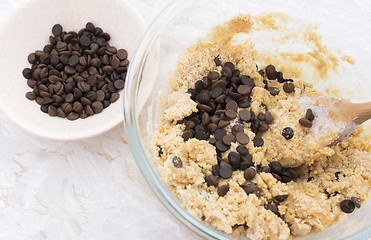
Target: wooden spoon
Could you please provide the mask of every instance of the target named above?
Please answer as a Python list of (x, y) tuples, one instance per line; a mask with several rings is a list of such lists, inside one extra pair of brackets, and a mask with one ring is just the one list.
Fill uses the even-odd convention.
[(304, 97), (299, 100), (299, 104), (301, 109), (306, 110), (311, 107), (316, 116), (316, 121), (320, 123), (317, 125), (318, 129), (316, 129), (317, 132), (324, 133), (331, 130), (335, 131), (338, 130), (342, 130), (337, 139), (332, 142), (329, 146), (333, 146), (341, 142), (345, 139), (360, 125), (366, 121), (371, 118), (371, 102), (361, 103), (352, 103), (343, 101), (335, 98), (322, 96), (315, 97)]

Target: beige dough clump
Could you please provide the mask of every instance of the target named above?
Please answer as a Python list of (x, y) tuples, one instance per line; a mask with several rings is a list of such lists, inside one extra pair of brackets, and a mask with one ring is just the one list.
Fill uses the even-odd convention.
[[(181, 58), (177, 68), (171, 76), (170, 83), (172, 90), (168, 98), (166, 107), (158, 124), (153, 143), (154, 153), (159, 163), (158, 167), (162, 177), (168, 184), (181, 205), (197, 218), (211, 226), (235, 237), (243, 236), (249, 239), (288, 239), (317, 232), (344, 218), (346, 214), (341, 211), (340, 204), (342, 200), (357, 196), (363, 202), (367, 200), (371, 185), (371, 167), (370, 142), (360, 135), (360, 129), (354, 133), (343, 143), (335, 147), (326, 147), (335, 139), (339, 132), (334, 131), (318, 137), (313, 135), (309, 128), (305, 128), (297, 121), (305, 115), (305, 111), (299, 108), (299, 98), (321, 94), (312, 91), (310, 85), (295, 80), (295, 92), (287, 94), (282, 90), (282, 84), (275, 81), (269, 81), (269, 86), (276, 87), (281, 91), (277, 96), (273, 96), (264, 88), (263, 79), (256, 69), (254, 44), (232, 44), (233, 36), (241, 32), (249, 32), (255, 22), (249, 15), (239, 15), (225, 24), (218, 26), (208, 35), (191, 46)], [(204, 177), (212, 173), (212, 166), (218, 164), (215, 147), (206, 141), (194, 138), (184, 141), (182, 137), (185, 125), (179, 122), (197, 110), (196, 104), (187, 92), (188, 88), (193, 88), (196, 81), (201, 79), (211, 71), (221, 72), (221, 67), (215, 65), (214, 60), (217, 56), (224, 62), (232, 62), (241, 73), (254, 79), (256, 86), (253, 90), (250, 109), (256, 113), (264, 112), (263, 102), (274, 117), (274, 121), (262, 136), (265, 145), (255, 148), (251, 140), (246, 146), (252, 155), (255, 166), (268, 166), (271, 161), (278, 161), (285, 167), (297, 167), (301, 177), (285, 184), (277, 180), (271, 173), (259, 172), (252, 181), (256, 184), (260, 192), (260, 197), (254, 194), (247, 195), (242, 186), (246, 181), (242, 171), (235, 171), (229, 179), (219, 179), (219, 185), (228, 184), (230, 189), (225, 196), (219, 196), (216, 187), (207, 185)], [(288, 198), (278, 205), (279, 216), (267, 209), (267, 204), (273, 200), (276, 195), (288, 194)], [(287, 140), (280, 134), (285, 127), (291, 127), (295, 133), (293, 139)], [(245, 132), (252, 139), (255, 135), (245, 123)], [(238, 146), (233, 142), (230, 150), (222, 154), (224, 158)], [(174, 157), (181, 158), (182, 166), (174, 166)], [(230, 132), (232, 127), (227, 126), (225, 131)]]

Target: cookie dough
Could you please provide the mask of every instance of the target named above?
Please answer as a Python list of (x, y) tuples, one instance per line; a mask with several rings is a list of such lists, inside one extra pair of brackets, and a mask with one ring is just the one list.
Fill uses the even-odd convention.
[[(298, 121), (307, 113), (299, 107), (299, 98), (322, 95), (313, 91), (310, 85), (297, 80), (293, 82), (295, 91), (287, 94), (283, 89), (283, 84), (275, 80), (267, 80), (268, 86), (279, 89), (279, 93), (274, 96), (265, 88), (266, 77), (261, 77), (255, 64), (257, 55), (252, 44), (234, 44), (233, 37), (240, 32), (248, 33), (255, 22), (249, 15), (240, 15), (222, 25), (215, 27), (211, 33), (191, 46), (180, 59), (177, 68), (170, 79), (172, 91), (168, 97), (166, 107), (158, 124), (153, 141), (153, 149), (159, 164), (159, 172), (183, 207), (194, 216), (209, 225), (235, 237), (244, 237), (248, 239), (286, 239), (318, 232), (347, 216), (340, 208), (341, 201), (355, 197), (361, 199), (362, 204), (367, 200), (371, 185), (371, 166), (370, 144), (366, 137), (362, 137), (360, 128), (341, 144), (334, 147), (327, 147), (338, 135), (339, 131), (332, 131), (320, 136), (314, 135), (309, 128), (303, 127)], [(255, 147), (253, 140), (256, 134), (251, 129), (251, 123), (244, 123), (244, 131), (249, 137), (250, 141), (245, 145), (252, 157), (253, 165), (256, 173), (251, 180), (246, 180), (243, 170), (234, 170), (230, 178), (216, 177), (206, 180), (207, 176), (213, 175), (213, 166), (218, 165), (217, 148), (208, 141), (190, 138), (185, 141), (182, 136), (186, 128), (184, 119), (194, 113), (199, 111), (196, 103), (187, 91), (195, 88), (196, 81), (201, 80), (211, 72), (217, 72), (222, 75), (222, 66), (216, 66), (214, 60), (217, 56), (223, 63), (232, 62), (241, 75), (251, 76), (255, 84), (251, 94), (251, 106), (246, 108), (257, 114), (269, 111), (274, 119), (267, 131), (259, 134), (264, 141), (263, 146)], [(300, 176), (287, 182), (277, 180), (277, 176), (268, 171), (264, 171), (263, 167), (271, 166), (272, 162), (279, 162), (284, 168), (295, 169)], [(232, 141), (230, 148), (218, 157), (228, 163), (228, 153), (235, 152), (240, 143)], [(243, 186), (248, 182), (252, 182), (259, 193), (247, 194), (247, 190)], [(282, 134), (282, 130), (288, 127), (294, 132), (293, 136), (287, 140)], [(232, 120), (224, 128), (227, 133), (231, 133), (236, 120)]]

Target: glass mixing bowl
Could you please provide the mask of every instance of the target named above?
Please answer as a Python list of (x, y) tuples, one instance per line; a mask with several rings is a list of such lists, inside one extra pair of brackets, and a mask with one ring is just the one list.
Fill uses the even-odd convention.
[[(371, 11), (371, 2), (361, 1), (315, 1), (311, 0), (301, 1), (276, 1), (272, 0), (256, 1), (236, 0), (232, 1), (180, 0), (175, 0), (166, 7), (147, 30), (133, 57), (127, 77), (125, 91), (124, 108), (126, 131), (130, 146), (137, 163), (152, 189), (169, 211), (188, 227), (204, 237), (210, 239), (230, 239), (230, 237), (202, 223), (189, 214), (178, 202), (170, 192), (166, 184), (161, 180), (157, 171), (157, 163), (153, 155), (151, 144), (156, 125), (163, 110), (163, 103), (170, 90), (168, 79), (169, 72), (175, 68), (179, 57), (192, 42), (203, 36), (214, 26), (223, 22), (239, 13), (249, 13), (253, 15), (265, 12), (281, 12), (298, 19), (311, 22), (321, 27), (317, 30), (323, 36), (326, 44), (352, 56), (357, 62), (351, 66), (340, 66), (341, 71), (329, 76), (325, 79), (316, 79), (308, 77), (305, 81), (313, 82), (316, 90), (331, 93), (328, 89), (337, 88), (336, 95), (356, 101), (369, 101), (369, 92), (371, 81), (367, 76), (366, 70), (371, 62), (371, 48), (368, 43), (371, 39), (371, 15), (367, 14)], [(368, 239), (371, 235), (371, 205), (370, 200), (358, 210), (349, 215), (347, 219), (326, 229), (321, 233), (297, 239)], [(370, 127), (366, 125), (366, 134), (370, 134)]]

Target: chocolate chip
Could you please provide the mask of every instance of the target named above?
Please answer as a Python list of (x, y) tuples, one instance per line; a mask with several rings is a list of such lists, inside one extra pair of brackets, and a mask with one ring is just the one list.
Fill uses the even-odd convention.
[(251, 168), (247, 168), (244, 172), (244, 178), (247, 180), (251, 180), (255, 177), (256, 173), (256, 170), (255, 169), (250, 167)]
[(117, 56), (120, 60), (124, 61), (123, 60), (127, 59), (128, 55), (127, 51), (124, 49), (119, 49), (117, 52)]
[(241, 76), (241, 80), (242, 84), (244, 84), (250, 86), (252, 90), (255, 86), (255, 84), (253, 80), (248, 76)]
[(102, 70), (104, 70), (102, 71), (110, 75), (111, 74), (114, 72), (114, 68), (112, 66), (109, 65), (103, 66)]
[(281, 194), (283, 195), (278, 195), (274, 197), (278, 202), (282, 202), (286, 200), (288, 198), (288, 194)]
[(181, 158), (177, 156), (174, 156), (172, 160), (173, 164), (174, 167), (177, 168), (182, 168), (183, 165), (182, 162)]
[(356, 197), (352, 197), (351, 200), (357, 208), (360, 208), (361, 206), (361, 202), (360, 198)]
[(81, 46), (86, 47), (88, 47), (91, 43), (91, 39), (87, 36), (83, 36), (80, 38), (80, 42)]
[(263, 141), (262, 137), (256, 135), (253, 140), (254, 146), (255, 147), (260, 147), (264, 145), (264, 139)]
[(212, 166), (212, 171), (213, 175), (218, 176), (219, 176), (220, 166), (219, 165), (216, 165)]
[(263, 166), (260, 170), (261, 172), (270, 173), (271, 172), (271, 168), (268, 166)]
[(222, 140), (217, 140), (216, 145), (216, 149), (222, 152), (224, 152), (228, 150), (229, 148), (229, 146), (225, 145)]
[(223, 65), (225, 66), (229, 68), (230, 68), (230, 69), (232, 72), (235, 71), (235, 67), (233, 63), (231, 62), (227, 62)]
[(236, 139), (239, 143), (244, 145), (248, 144), (249, 140), (249, 136), (245, 133), (244, 132), (240, 132), (236, 134)]
[[(202, 115), (201, 121), (203, 126), (204, 125), (205, 126), (209, 124), (211, 120), (210, 119), (209, 113), (208, 115), (205, 111)], [(216, 128), (216, 125), (215, 126)]]
[(252, 155), (249, 153), (245, 155), (242, 155), (242, 161), (252, 162)]
[(345, 213), (352, 213), (354, 211), (355, 207), (354, 201), (353, 203), (351, 200), (343, 200), (340, 204), (340, 206), (341, 210)]
[(279, 163), (281, 162), (276, 161), (272, 161), (269, 165), (270, 168), (273, 173), (280, 174), (282, 172), (283, 168), (281, 164)]
[(212, 71), (214, 72), (209, 72), (209, 75), (208, 73), (207, 78), (211, 80), (215, 80), (219, 78), (219, 76), (220, 76), (218, 72)]
[[(219, 87), (214, 88), (211, 92), (211, 97), (215, 99), (216, 99), (216, 100), (218, 103), (217, 98), (223, 94), (223, 89)], [(223, 99), (222, 103), (224, 101)], [(225, 98), (225, 95), (224, 96)]]
[(31, 79), (32, 77), (32, 70), (30, 68), (26, 68), (24, 69), (23, 69), (22, 73), (25, 78), (27, 79)]
[(241, 109), (239, 112), (239, 118), (242, 120), (247, 122), (250, 121), (251, 117), (251, 112), (249, 110), (245, 109)]
[[(240, 164), (240, 170), (244, 171), (245, 170), (250, 167), (253, 166), (252, 160), (252, 156), (249, 154), (247, 155), (242, 157), (242, 160)], [(248, 157), (249, 156), (251, 157)]]
[(237, 116), (237, 115), (236, 111), (228, 109), (229, 110), (226, 110), (225, 114), (227, 118), (231, 120), (232, 119), (236, 118)]
[(68, 63), (71, 67), (75, 67), (79, 62), (79, 57), (76, 55), (74, 55), (70, 57), (68, 61)]
[(236, 141), (236, 137), (232, 134), (226, 134), (222, 139), (223, 143), (228, 146), (231, 146), (231, 143)]
[(259, 113), (257, 117), (257, 119), (259, 119), (261, 121), (265, 121), (266, 118), (265, 113)]
[(209, 132), (211, 132), (213, 135), (215, 132), (218, 128), (218, 126), (216, 124), (212, 123), (210, 123), (207, 128), (208, 128)]
[(208, 104), (210, 101), (210, 95), (208, 93), (204, 92), (199, 94), (196, 96), (196, 101), (202, 104)]
[(238, 78), (240, 74), (240, 70), (239, 69), (235, 69), (232, 73), (232, 77), (233, 75), (232, 79), (233, 77)]
[(231, 167), (227, 165), (224, 165), (220, 167), (219, 173), (220, 177), (221, 177), (225, 179), (227, 179), (231, 177), (232, 175), (232, 169)]
[(286, 169), (287, 170), (284, 170), (280, 173), (281, 181), (285, 183), (292, 181), (293, 178), (292, 175), (290, 171)]
[[(92, 33), (96, 32), (95, 31), (95, 27), (93, 23), (90, 22), (86, 23), (85, 28), (86, 29), (79, 30), (84, 32), (81, 32), (82, 35), (89, 34), (86, 31), (86, 30)], [(81, 34), (78, 34), (74, 33), (74, 36), (78, 36)]]
[(221, 120), (220, 120), (218, 124), (218, 128), (223, 128), (229, 125), (229, 121)]
[(283, 90), (287, 93), (289, 93), (294, 92), (295, 88), (294, 84), (290, 82), (286, 82), (283, 86)]
[(216, 57), (215, 56), (214, 61), (216, 65), (217, 66), (221, 66), (222, 65), (222, 61), (218, 58), (220, 57)]
[(91, 88), (90, 85), (89, 85), (85, 82), (82, 81), (78, 83), (77, 86), (79, 90), (83, 93), (85, 93), (89, 92)]
[(273, 117), (271, 113), (272, 112), (266, 111), (265, 114), (265, 119), (266, 123), (270, 124), (273, 123), (274, 118)]
[(100, 37), (104, 39), (105, 41), (109, 41), (111, 38), (109, 34), (107, 33), (103, 33), (99, 35), (101, 36)]
[(282, 179), (279, 175), (275, 173), (271, 173), (273, 177), (274, 177), (279, 181), (283, 180)]
[(36, 98), (36, 94), (33, 92), (27, 92), (26, 94), (26, 98), (30, 100), (35, 100)]
[(236, 136), (239, 132), (244, 132), (244, 127), (240, 125), (234, 125), (232, 128), (232, 134)]
[(231, 110), (236, 112), (238, 108), (238, 106), (237, 102), (233, 101), (231, 101), (227, 103), (226, 106), (226, 110)]
[(215, 83), (213, 86), (215, 88), (219, 87), (223, 89), (223, 90), (227, 90), (226, 89), (227, 82), (226, 81), (221, 79), (222, 80), (219, 80), (216, 82)]
[(81, 113), (83, 110), (83, 105), (79, 102), (74, 102), (73, 105), (73, 111), (78, 112), (76, 113)]
[(270, 202), (269, 204), (268, 202), (267, 209), (271, 211), (275, 214), (277, 215), (279, 213), (277, 204), (273, 202)]
[(193, 137), (193, 135), (192, 131), (188, 130), (187, 130), (183, 132), (182, 137), (184, 140), (185, 141), (186, 141)]
[(253, 182), (247, 182), (245, 183), (244, 183), (242, 187), (246, 193), (248, 195), (254, 192), (257, 188), (256, 184)]
[(207, 140), (208, 138), (208, 134), (206, 132), (202, 131), (199, 131), (195, 133), (195, 138), (199, 140)]
[(89, 75), (87, 82), (91, 87), (92, 85), (92, 87), (96, 85), (97, 81), (97, 79), (95, 75)]
[(238, 104), (239, 107), (242, 108), (246, 108), (250, 107), (251, 103), (250, 102), (246, 97), (241, 97), (243, 98), (240, 98), (237, 100)]
[(228, 160), (230, 164), (234, 167), (239, 167), (240, 161), (241, 163), (241, 158), (239, 154), (235, 152), (230, 152), (228, 155)]
[(31, 64), (35, 64), (37, 60), (36, 54), (34, 53), (30, 53), (28, 56), (28, 62)]
[(278, 88), (274, 87), (268, 87), (268, 89), (267, 89), (269, 93), (273, 96), (275, 96), (279, 94), (279, 92), (280, 92)]
[(310, 121), (313, 121), (315, 117), (313, 113), (312, 109), (307, 109), (305, 117), (307, 119)]
[(264, 121), (260, 121), (259, 124), (258, 130), (261, 132), (265, 132), (269, 129), (269, 125)]
[(77, 120), (79, 118), (79, 114), (78, 114), (74, 112), (70, 112), (67, 116), (67, 119), (70, 120)]
[(215, 139), (219, 141), (219, 140), (223, 140), (221, 139), (226, 135), (226, 131), (223, 129), (217, 129), (214, 134)]
[(265, 70), (266, 73), (269, 80), (273, 80), (277, 78), (277, 72), (274, 66), (272, 65), (268, 65)]
[(220, 197), (222, 197), (226, 195), (229, 190), (229, 185), (225, 185), (227, 184), (223, 185), (222, 185), (219, 187), (218, 188), (217, 192)]
[(208, 185), (209, 186), (213, 186), (217, 187), (219, 184), (219, 178), (217, 176), (213, 175), (207, 175), (209, 176), (205, 176), (207, 177), (205, 178)]
[(52, 29), (52, 33), (56, 36), (58, 36), (62, 33), (63, 29), (61, 25), (59, 24), (55, 24)]
[(83, 96), (80, 100), (81, 104), (84, 105), (91, 105), (92, 103), (90, 100), (84, 97)]
[(225, 66), (222, 68), (222, 75), (226, 77), (232, 77), (232, 71), (229, 67)]
[(197, 108), (201, 111), (207, 112), (211, 112), (212, 110), (213, 109), (209, 106), (204, 104), (197, 104)]
[(214, 146), (216, 145), (216, 139), (214, 138), (209, 138), (209, 143)]
[(312, 127), (312, 122), (307, 119), (308, 118), (301, 118), (300, 117), (299, 122), (303, 127), (307, 127), (308, 128)]
[(51, 116), (57, 116), (57, 110), (54, 106), (50, 105), (48, 107), (47, 113)]
[(120, 90), (124, 88), (125, 83), (124, 80), (119, 79), (115, 81), (114, 82), (114, 86), (115, 88)]
[(236, 149), (236, 151), (242, 155), (246, 155), (249, 154), (249, 151), (247, 147), (243, 145), (239, 145)]
[(292, 128), (291, 127), (287, 127), (282, 130), (282, 135), (285, 139), (289, 140), (290, 139), (294, 136), (294, 132)]
[(243, 95), (248, 95), (251, 91), (251, 90), (250, 86), (246, 85), (240, 85), (237, 90), (238, 92), (239, 93)]

